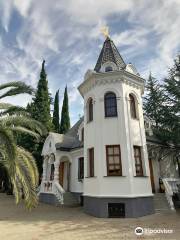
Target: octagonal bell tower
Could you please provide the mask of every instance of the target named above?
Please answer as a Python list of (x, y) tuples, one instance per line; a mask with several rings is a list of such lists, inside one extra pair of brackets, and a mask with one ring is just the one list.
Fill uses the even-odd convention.
[(84, 196), (84, 211), (98, 217), (136, 217), (154, 213), (153, 202), (153, 198), (150, 181), (150, 177), (147, 153), (142, 104), (142, 96), (144, 89), (144, 79), (140, 77), (135, 67), (131, 64), (126, 65), (116, 47), (111, 39), (107, 37), (104, 43), (94, 70), (88, 70), (85, 75), (83, 83), (79, 86), (79, 90), (84, 99)]

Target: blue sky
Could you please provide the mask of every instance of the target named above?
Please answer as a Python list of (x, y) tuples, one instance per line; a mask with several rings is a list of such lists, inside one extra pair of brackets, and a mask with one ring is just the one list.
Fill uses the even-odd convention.
[[(67, 83), (69, 94), (70, 104), (71, 122), (74, 123), (83, 113), (83, 100), (78, 92), (77, 88), (82, 81), (85, 73), (89, 69), (94, 68), (96, 62), (104, 40), (100, 30), (104, 26), (109, 26), (110, 31), (110, 35), (120, 52), (126, 63), (130, 62), (134, 64), (140, 73), (142, 77), (146, 78), (150, 70), (157, 78), (161, 79), (166, 75), (168, 66), (171, 66), (175, 57), (180, 50), (180, 33), (179, 29), (180, 23), (180, 0), (158, 0), (154, 1), (146, 0), (85, 0), (37, 0), (28, 0), (24, 1), (20, 0), (0, 0), (0, 83), (10, 81), (21, 80), (36, 87), (39, 76), (42, 60), (45, 59), (50, 91), (53, 97), (56, 90), (60, 88), (60, 101), (61, 105), (64, 88)], [(31, 99), (27, 96), (12, 98), (6, 100), (12, 103), (25, 106)]]

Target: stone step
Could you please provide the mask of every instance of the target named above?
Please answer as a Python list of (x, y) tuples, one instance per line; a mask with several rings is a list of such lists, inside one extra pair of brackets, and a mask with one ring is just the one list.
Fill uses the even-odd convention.
[(164, 193), (156, 193), (154, 196), (154, 204), (155, 210), (156, 212), (169, 211), (170, 213), (170, 210), (171, 212), (170, 207), (167, 201), (166, 197)]
[(68, 206), (73, 207), (81, 205), (80, 204), (75, 196), (70, 192), (65, 192), (63, 196), (64, 200), (64, 206)]

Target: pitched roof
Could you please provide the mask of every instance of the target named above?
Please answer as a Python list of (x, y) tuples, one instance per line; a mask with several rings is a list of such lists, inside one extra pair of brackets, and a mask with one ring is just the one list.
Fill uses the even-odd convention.
[(83, 142), (79, 140), (78, 134), (78, 130), (81, 124), (84, 120), (83, 116), (63, 137), (63, 141), (59, 143), (56, 144), (56, 149), (58, 149), (62, 151), (71, 151), (71, 150), (83, 147)]
[(106, 62), (114, 62), (119, 70), (119, 69), (123, 69), (127, 66), (126, 65), (118, 50), (112, 40), (108, 37), (107, 37), (103, 45), (103, 47), (101, 51), (95, 67), (94, 70), (97, 72), (99, 72), (101, 68), (102, 65)]
[[(82, 117), (64, 136), (63, 134), (63, 141), (62, 140), (59, 136), (62, 136), (62, 135), (57, 134), (53, 133), (57, 138), (56, 149), (63, 151), (70, 151), (75, 149), (82, 148), (83, 146), (83, 142), (79, 140), (78, 131), (80, 126), (84, 120), (84, 117)], [(150, 136), (146, 135), (146, 140), (148, 145), (148, 143), (162, 144), (161, 140), (157, 138), (158, 137), (154, 135)], [(59, 139), (59, 143), (58, 141)]]

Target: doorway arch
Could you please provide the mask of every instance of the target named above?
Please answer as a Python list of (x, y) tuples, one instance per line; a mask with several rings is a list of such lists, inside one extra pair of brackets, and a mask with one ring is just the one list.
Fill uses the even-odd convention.
[(71, 164), (70, 160), (68, 156), (63, 156), (60, 158), (59, 171), (59, 183), (65, 191), (69, 191), (70, 189), (70, 172)]

